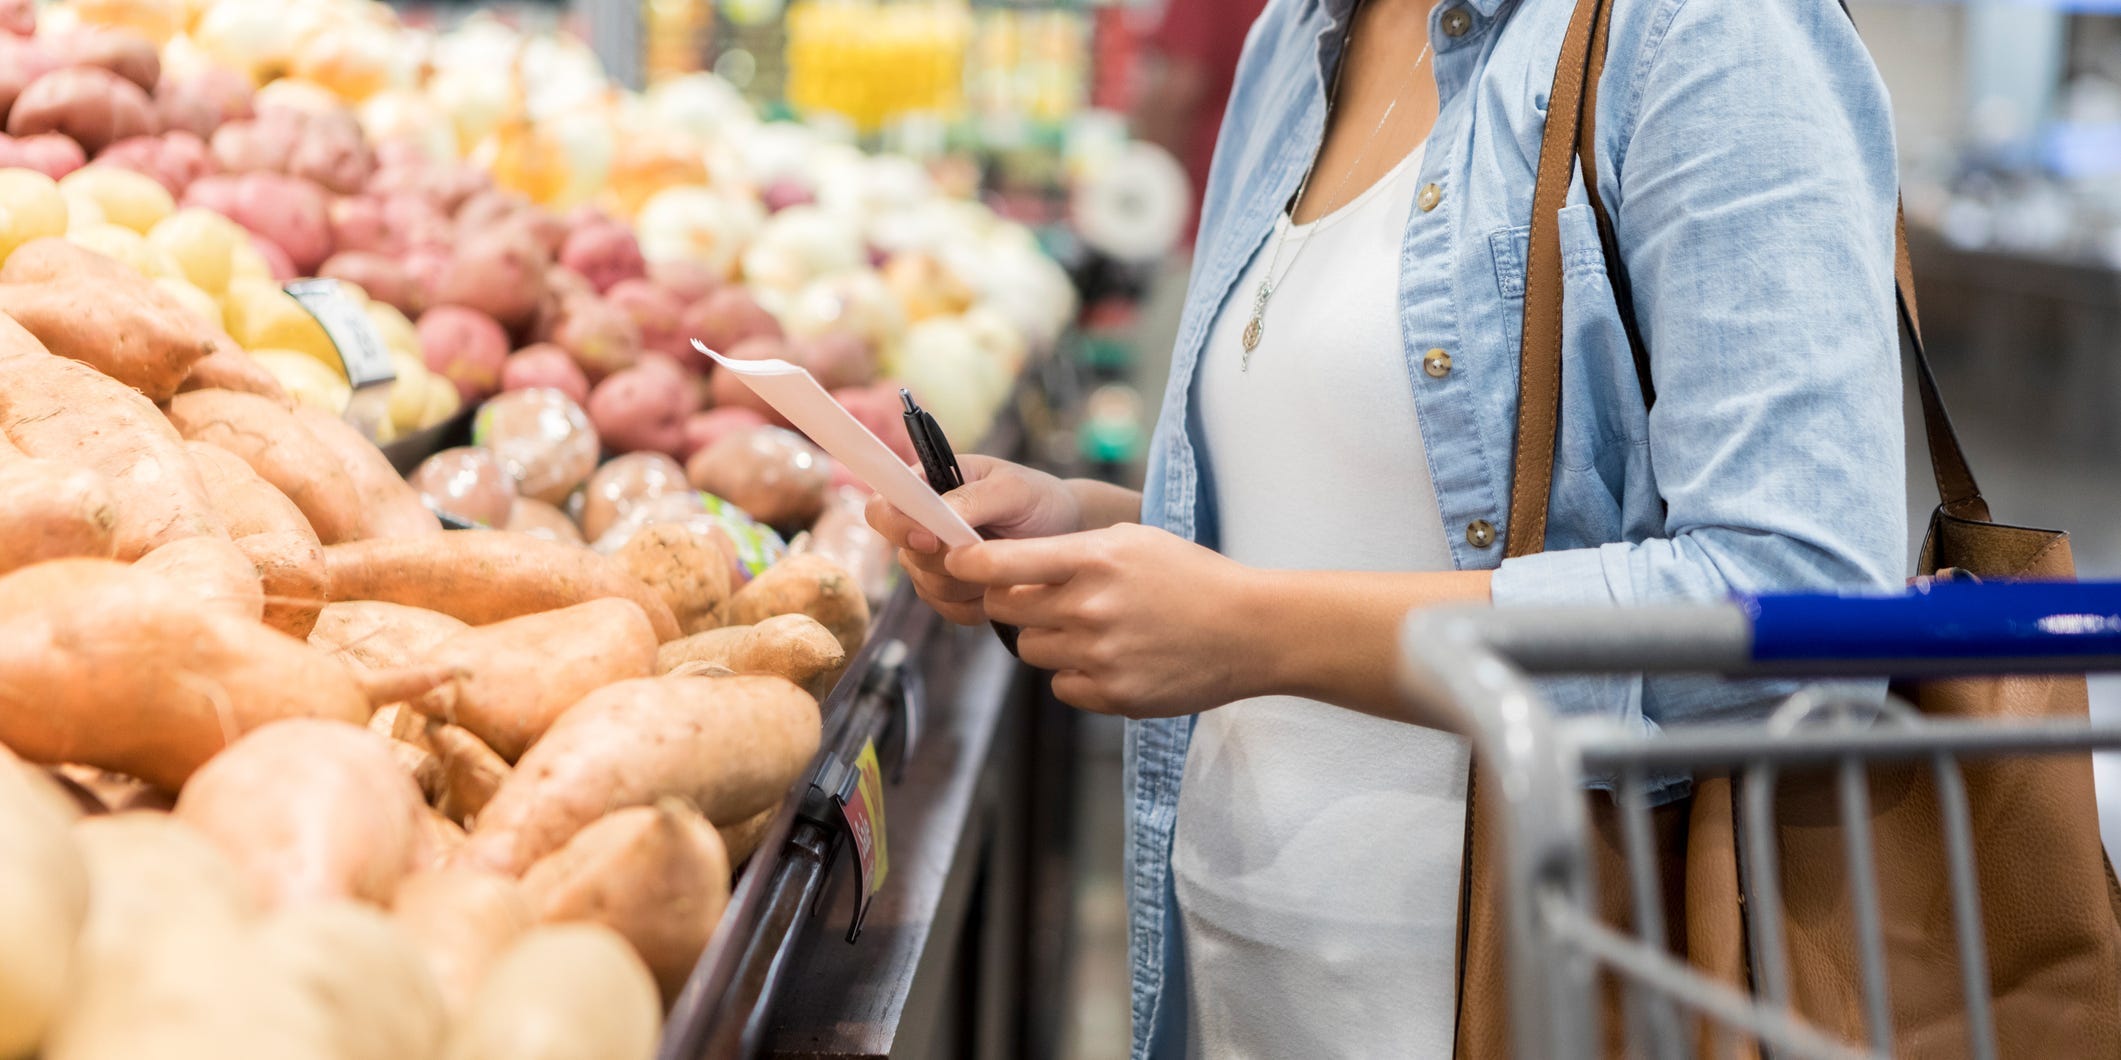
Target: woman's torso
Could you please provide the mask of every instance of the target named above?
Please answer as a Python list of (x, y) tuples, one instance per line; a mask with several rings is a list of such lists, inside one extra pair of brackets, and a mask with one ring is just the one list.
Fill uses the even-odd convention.
[[(1448, 1049), (1466, 765), (1463, 743), (1450, 735), (1279, 695), (1229, 704), (1200, 717), (1185, 766), (1173, 855), (1175, 890), (1186, 936), (1194, 1054), (1206, 1057), (1298, 1055), (1329, 1038), (1341, 1057), (1427, 1055)], [(1397, 296), (1401, 233), (1416, 196), (1419, 150), (1345, 205), (1307, 226), (1278, 222), (1277, 237), (1255, 258), (1211, 333), (1198, 373), (1203, 440), (1217, 452), (1223, 551), (1237, 561), (1262, 568), (1410, 571), (1451, 569), (1404, 360)], [(1242, 346), (1257, 289), (1270, 275), (1274, 286), (1250, 357)]]

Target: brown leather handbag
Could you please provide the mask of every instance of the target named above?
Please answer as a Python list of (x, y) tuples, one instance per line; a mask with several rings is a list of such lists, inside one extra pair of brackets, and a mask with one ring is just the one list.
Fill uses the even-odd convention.
[[(2080, 755), (1965, 763), (1998, 1049), (2003, 1057), (2121, 1056), (2121, 895), (2100, 843), (2090, 760)], [(1520, 556), (1543, 550), (1561, 395), (1563, 283), (1558, 221), (1576, 165), (1581, 165), (1647, 400), (1654, 400), (1647, 355), (1636, 330), (1612, 225), (1597, 188), (1594, 122), (1612, 0), (1579, 0), (1557, 67), (1539, 165), (1529, 246), (1520, 369), (1521, 394), (1506, 554)], [(1870, 771), (1871, 814), (1896, 1050), (1911, 1057), (1961, 1056), (1968, 1053), (1937, 793), (1927, 767), (1893, 766)], [(1833, 790), (1814, 775), (1791, 774), (1779, 785), (1775, 818), (1792, 1005), (1800, 1019), (1855, 1043), (1866, 1039), (1852, 914)], [(2001, 525), (1992, 520), (1943, 406), (1920, 336), (1905, 236), (1896, 240), (1900, 316), (1914, 357), (1926, 437), (1941, 498), (1917, 563), (1920, 573), (1963, 572), (1985, 579), (2073, 580), (2074, 566), (2066, 533)], [(1660, 808), (1654, 818), (1672, 945), (1699, 976), (1747, 989), (1749, 960), (1739, 878), (1731, 778), (1698, 776), (1691, 799)], [(1501, 855), (1492, 830), (1501, 817), (1475, 776), (1469, 805), (1456, 1054), (1466, 1060), (1509, 1056), (1504, 927), (1500, 918)], [(2054, 676), (1936, 681), (1894, 689), (1930, 717), (1986, 721), (2089, 720), (2084, 679)], [(1610, 798), (1592, 793), (1594, 879), (1600, 915), (1627, 928), (1627, 871)], [(1625, 1055), (1618, 989), (1607, 982), (1603, 1009), (1607, 1054)], [(1706, 1031), (1695, 1051), (1710, 1052)]]

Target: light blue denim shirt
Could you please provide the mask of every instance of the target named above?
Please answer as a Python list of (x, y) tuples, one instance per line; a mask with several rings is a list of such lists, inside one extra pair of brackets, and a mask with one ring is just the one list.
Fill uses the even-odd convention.
[[(1892, 272), (1897, 173), (1887, 96), (1870, 58), (1836, 0), (1617, 0), (1597, 118), (1599, 172), (1648, 348), (1658, 401), (1647, 413), (1580, 179), (1559, 219), (1566, 275), (1563, 408), (1545, 554), (1502, 562), (1516, 410), (1525, 246), (1547, 97), (1573, 0), (1442, 0), (1429, 20), (1441, 106), (1419, 180), (1441, 192), (1434, 209), (1411, 211), (1400, 261), (1399, 305), (1405, 364), (1453, 557), (1461, 569), (1491, 569), (1497, 606), (1711, 600), (1739, 591), (1899, 584), (1906, 544), (1901, 397)], [(1203, 345), (1236, 280), (1262, 246), (1322, 139), (1328, 82), (1353, 0), (1273, 0), (1249, 35), (1209, 180), (1188, 297), (1145, 482), (1144, 521), (1212, 547), (1218, 541), (1213, 456), (1201, 443), (1194, 377), (1203, 358), (1239, 355)], [(1169, 858), (1192, 719), (1131, 723), (1126, 741), (1127, 847), (1135, 1057), (1183, 1056), (1186, 999)], [(1770, 688), (1697, 679), (1558, 680), (1545, 686), (1557, 709), (1652, 727), (1765, 709)], [(1434, 376), (1421, 367), (1429, 350), (1449, 354), (1448, 370)]]

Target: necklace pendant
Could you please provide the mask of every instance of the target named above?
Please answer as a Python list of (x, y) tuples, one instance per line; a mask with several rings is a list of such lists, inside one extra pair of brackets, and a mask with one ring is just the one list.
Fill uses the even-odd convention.
[(1242, 334), (1243, 347), (1247, 355), (1256, 350), (1263, 335), (1263, 322), (1261, 316), (1256, 313), (1250, 318)]

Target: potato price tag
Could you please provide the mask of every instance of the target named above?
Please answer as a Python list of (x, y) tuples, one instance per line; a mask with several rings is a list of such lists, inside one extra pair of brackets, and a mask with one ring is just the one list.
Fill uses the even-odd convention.
[(337, 350), (351, 385), (356, 391), (372, 385), (391, 383), (395, 378), (395, 370), (384, 342), (359, 304), (342, 289), (337, 280), (313, 278), (289, 282), (284, 289), (318, 321)]
[(857, 938), (873, 897), (879, 891), (888, 872), (888, 861), (882, 776), (873, 740), (865, 743), (861, 753), (833, 798), (855, 847), (861, 878), (855, 916), (847, 937), (850, 943)]

